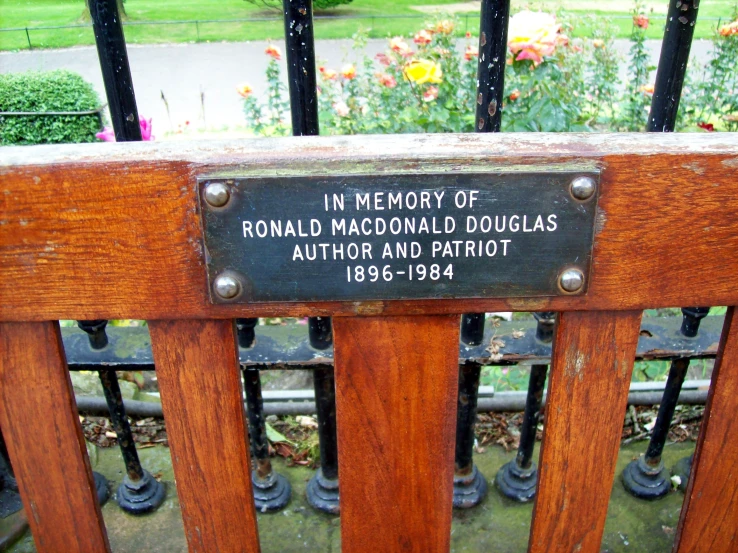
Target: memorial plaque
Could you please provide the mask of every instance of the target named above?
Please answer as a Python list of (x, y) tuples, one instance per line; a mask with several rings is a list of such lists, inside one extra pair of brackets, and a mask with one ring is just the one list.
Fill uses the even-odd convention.
[(555, 171), (406, 174), (244, 178), (200, 177), (198, 181), (211, 298), (214, 303), (283, 302), (547, 296), (587, 293), (600, 176), (597, 171)]

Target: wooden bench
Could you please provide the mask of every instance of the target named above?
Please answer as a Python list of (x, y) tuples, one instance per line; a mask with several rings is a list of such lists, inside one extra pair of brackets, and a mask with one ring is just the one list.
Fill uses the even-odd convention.
[[(505, 135), (456, 135), (270, 139), (221, 143), (133, 143), (0, 148), (0, 419), (38, 551), (105, 551), (109, 548), (77, 415), (57, 321), (61, 319), (148, 319), (189, 551), (259, 551), (259, 542), (251, 486), (249, 452), (233, 320), (237, 317), (332, 316), (334, 329), (343, 551), (449, 551), (460, 313), (500, 311), (560, 311), (555, 332), (547, 412), (529, 552), (599, 552), (643, 309), (689, 305), (737, 305), (738, 297), (738, 140), (731, 134)], [(544, 296), (255, 303), (213, 303), (208, 280), (197, 176), (230, 173), (247, 176), (423, 174), (567, 169), (573, 164), (600, 172), (591, 268), (585, 293)], [(734, 551), (738, 520), (738, 380), (732, 369), (738, 362), (738, 331), (734, 328), (735, 310), (729, 309), (675, 546), (680, 553)]]

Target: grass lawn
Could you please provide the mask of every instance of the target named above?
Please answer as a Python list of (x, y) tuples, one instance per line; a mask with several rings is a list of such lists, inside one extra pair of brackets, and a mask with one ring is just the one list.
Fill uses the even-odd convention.
[[(126, 38), (131, 43), (153, 43), (215, 41), (238, 41), (281, 38), (283, 33), (281, 21), (210, 23), (177, 23), (178, 21), (278, 17), (280, 12), (266, 10), (242, 0), (126, 0), (127, 15)], [(478, 27), (478, 3), (453, 0), (392, 0), (354, 0), (354, 2), (318, 16), (351, 16), (353, 19), (332, 19), (328, 17), (316, 21), (316, 38), (348, 38), (360, 27), (368, 29), (371, 37), (383, 37), (414, 32), (432, 12), (454, 11), (461, 20), (459, 34), (469, 30), (476, 34)], [(32, 29), (45, 26), (90, 25), (84, 17), (84, 0), (0, 0), (0, 29), (21, 28), (15, 31), (0, 31), (0, 50), (28, 49), (27, 28), (34, 48), (65, 47), (95, 43), (90, 26), (67, 29)], [(619, 28), (619, 36), (628, 37), (631, 27), (629, 13), (632, 3), (613, 0), (559, 0), (532, 2), (513, 0), (514, 11), (527, 6), (554, 11), (560, 9), (574, 16), (592, 15), (605, 17)], [(711, 18), (730, 18), (737, 0), (711, 0), (701, 3), (699, 20), (695, 33), (695, 37), (709, 37), (717, 22)], [(649, 29), (649, 36), (660, 39), (668, 0), (651, 1), (646, 3), (653, 11), (653, 23)], [(588, 26), (583, 22), (573, 34), (587, 34)], [(157, 26), (140, 22), (161, 22)], [(392, 19), (382, 16), (405, 16)]]

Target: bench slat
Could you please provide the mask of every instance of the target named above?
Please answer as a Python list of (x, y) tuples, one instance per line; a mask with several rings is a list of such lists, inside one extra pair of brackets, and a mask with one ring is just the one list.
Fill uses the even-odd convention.
[(718, 356), (714, 370), (704, 417), (685, 499), (674, 549), (677, 553), (729, 553), (738, 550), (738, 420), (735, 415), (738, 410), (738, 326), (738, 313), (733, 306), (727, 314)]
[(339, 318), (334, 320), (342, 545), (343, 553), (401, 551), (431, 553), (449, 551), (452, 507), (453, 459), (458, 378), (458, 316), (429, 316), (425, 317)]
[(79, 421), (70, 378), (68, 373), (57, 322), (0, 324), (0, 422), (36, 546), (39, 552), (57, 553), (63, 551), (99, 553), (110, 549), (100, 508), (97, 499), (89, 460)]
[(556, 329), (540, 463), (538, 488), (528, 553), (553, 553), (558, 552), (599, 553), (612, 485), (640, 325), (641, 312), (572, 312), (560, 314)]
[(233, 320), (177, 321), (150, 321), (149, 325), (160, 390), (185, 530), (190, 552), (259, 552), (259, 541), (251, 479), (250, 457)]

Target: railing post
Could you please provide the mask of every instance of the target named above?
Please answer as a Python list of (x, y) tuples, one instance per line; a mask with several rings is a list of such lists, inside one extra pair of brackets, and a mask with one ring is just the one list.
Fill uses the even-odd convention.
[(316, 407), (317, 413), (321, 466), (308, 483), (306, 492), (308, 501), (314, 508), (330, 514), (338, 514), (340, 510), (339, 501), (338, 463), (336, 414), (335, 378), (333, 368), (317, 368), (313, 372)]
[(245, 349), (251, 348), (254, 344), (255, 338), (255, 327), (258, 322), (258, 318), (237, 318), (236, 321), (237, 338), (239, 347)]
[[(685, 78), (698, 10), (698, 0), (686, 0), (679, 2), (670, 2), (668, 11), (647, 127), (648, 132), (674, 132), (682, 89)], [(646, 454), (628, 465), (623, 473), (623, 483), (627, 491), (639, 498), (654, 499), (667, 494), (671, 486), (669, 475), (661, 460), (661, 455), (690, 360), (679, 358), (672, 361), (663, 397)], [(709, 312), (708, 306), (683, 309), (682, 335), (689, 338), (696, 336), (701, 319)], [(685, 487), (691, 468), (691, 457), (680, 461), (677, 468), (680, 472)]]
[[(313, 136), (319, 134), (319, 123), (315, 58), (312, 0), (283, 0), (287, 68), (293, 136)], [(338, 513), (338, 478), (335, 391), (335, 385), (332, 371), (319, 371), (314, 371), (314, 380), (321, 452), (321, 467), (308, 484), (307, 497), (311, 505), (320, 510), (331, 513)], [(309, 333), (311, 346), (320, 350), (328, 348), (332, 343), (332, 327), (330, 318), (312, 316), (309, 320)]]
[[(259, 370), (254, 368), (242, 369), (247, 406), (248, 424), (251, 450), (255, 466), (252, 470), (251, 479), (253, 487), (255, 504), (257, 511), (263, 512), (280, 510), (286, 506), (291, 498), (291, 486), (284, 476), (274, 471), (269, 457), (263, 406), (262, 390)], [(239, 348), (247, 349), (253, 347), (255, 339), (255, 327), (258, 322), (258, 318), (236, 318), (237, 341)]]
[(287, 66), (287, 75), (290, 97), (291, 116), (293, 136), (310, 136), (319, 134), (319, 125), (314, 40), (312, 0), (283, 0)]
[[(122, 509), (133, 514), (140, 514), (152, 511), (159, 507), (164, 500), (166, 491), (164, 486), (153, 478), (141, 465), (135, 445), (134, 439), (126, 413), (116, 373), (113, 369), (102, 369), (98, 372), (107, 404), (111, 420), (126, 468), (126, 474), (117, 491), (117, 502)], [(78, 321), (78, 326), (88, 334), (90, 348), (94, 350), (104, 349), (109, 343), (105, 328), (108, 322), (104, 320), (90, 320), (88, 321)], [(99, 500), (103, 503), (107, 496), (107, 483), (101, 475), (93, 472)]]
[[(527, 502), (536, 495), (538, 472), (536, 463), (532, 461), (541, 407), (548, 366), (544, 364), (532, 365), (518, 450), (516, 458), (502, 466), (496, 476), (496, 483), (502, 494), (511, 499), (521, 502)], [(542, 312), (533, 314), (537, 320), (536, 339), (541, 342), (550, 343), (553, 338), (553, 331), (556, 314), (552, 312)]]
[(25, 27), (25, 32), (27, 37), (28, 47), (29, 45), (29, 50), (31, 50), (33, 49), (31, 41), (28, 27)]
[(150, 472), (142, 468), (138, 455), (130, 426), (127, 418), (116, 373), (113, 369), (98, 370), (113, 426), (126, 468), (126, 474), (118, 488), (116, 499), (120, 507), (125, 511), (132, 514), (142, 514), (155, 510), (163, 503), (166, 493), (164, 485), (154, 479)]
[[(504, 95), (504, 74), (507, 49), (507, 28), (510, 10), (510, 0), (483, 0), (481, 10), (478, 67), (478, 81), (475, 124), (475, 132), (499, 132), (501, 123), (502, 102)], [(473, 429), (476, 418), (479, 380), (479, 368), (464, 367), (460, 369), (457, 420), (457, 436), (454, 485), (454, 506), (464, 508), (473, 507), (483, 499), (487, 489), (486, 481), (471, 460), (473, 445)], [(468, 345), (478, 345), (482, 342), (484, 331), (484, 313), (470, 313), (462, 316), (461, 329), (461, 341)], [(469, 417), (468, 406), (474, 404)]]
[[(141, 141), (142, 137), (122, 23), (115, 0), (90, 0), (89, 5), (101, 71), (103, 78), (110, 115), (116, 141)], [(106, 370), (99, 373), (112, 421), (118, 435), (118, 441), (126, 466), (126, 475), (119, 487), (117, 501), (122, 509), (135, 514), (148, 512), (157, 508), (164, 500), (166, 488), (141, 467), (123, 404), (115, 372)], [(107, 344), (104, 320), (79, 321), (78, 325), (89, 335), (91, 349), (103, 349)], [(98, 485), (98, 475), (94, 475)]]
[[(336, 412), (335, 378), (333, 368), (318, 368), (313, 371), (315, 398), (317, 412), (321, 465), (316, 473), (309, 482), (306, 490), (308, 502), (315, 508), (330, 514), (338, 514), (340, 510), (339, 499), (338, 462)], [(331, 318), (323, 317), (309, 318), (309, 338), (311, 347), (320, 350), (324, 350), (331, 346), (333, 342)]]
[(473, 462), (474, 433), (477, 411), (478, 395), (481, 367), (478, 363), (467, 362), (459, 369), (458, 387), (457, 412), (454, 477), (453, 484), (453, 507), (458, 508), (470, 508), (478, 504), (486, 495), (488, 486), (485, 478)]
[[(690, 361), (688, 358), (677, 358), (672, 361), (663, 396), (646, 453), (628, 464), (623, 473), (622, 478), (625, 489), (634, 496), (643, 499), (655, 499), (666, 495), (671, 488), (670, 473), (663, 465), (662, 455), (669, 429)], [(684, 338), (693, 338), (697, 335), (700, 322), (709, 312), (709, 308), (684, 308), (681, 333)], [(689, 470), (689, 461), (683, 461), (682, 470)], [(685, 486), (689, 474), (683, 475)]]
[(660, 56), (647, 128), (648, 132), (674, 132), (682, 88), (686, 73), (691, 45), (698, 12), (699, 0), (683, 0), (678, 2), (670, 2), (668, 11)]
[(264, 512), (280, 510), (288, 504), (291, 497), (291, 486), (284, 476), (274, 471), (269, 457), (263, 408), (263, 402), (259, 371), (255, 368), (243, 369), (246, 398), (251, 451), (254, 458), (255, 467), (252, 471), (251, 480), (253, 485), (254, 497), (257, 511)]
[[(108, 338), (105, 330), (108, 320), (87, 320), (85, 321), (77, 321), (78, 327), (87, 333), (91, 349), (96, 350), (102, 349), (108, 345)], [(108, 480), (99, 472), (93, 471), (93, 477), (98, 500), (101, 506), (108, 500), (109, 496)]]
[(333, 344), (332, 329), (332, 320), (328, 317), (311, 317), (308, 321), (309, 341), (312, 348), (319, 350), (324, 350), (329, 348)]
[(138, 141), (142, 140), (139, 121), (122, 24), (118, 12), (116, 0), (90, 0), (89, 5), (103, 80), (116, 141)]

